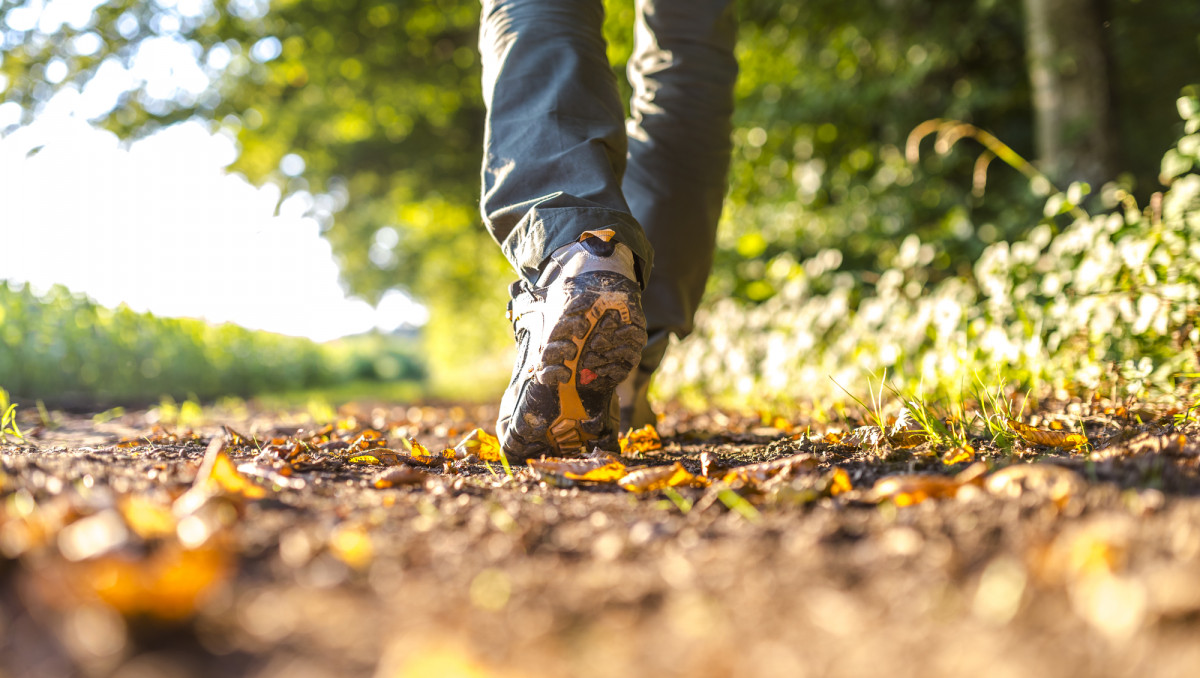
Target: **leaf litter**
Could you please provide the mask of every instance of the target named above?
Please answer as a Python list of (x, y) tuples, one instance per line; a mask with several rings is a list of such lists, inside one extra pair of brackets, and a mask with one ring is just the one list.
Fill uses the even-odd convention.
[[(289, 579), (333, 582), (377, 577), (406, 561), (405, 603), (426, 611), (415, 629), (428, 626), (437, 605), (453, 605), (453, 594), (412, 561), (424, 552), (494, 559), (522, 572), (520, 554), (568, 544), (602, 562), (678, 557), (655, 546), (665, 525), (667, 547), (701, 525), (724, 528), (701, 541), (720, 559), (766, 558), (757, 539), (770, 528), (853, 569), (832, 546), (842, 539), (877, 539), (884, 549), (921, 558), (921, 544), (939, 537), (922, 526), (928, 516), (968, 516), (1020, 537), (1011, 553), (988, 567), (966, 613), (1014, 618), (1041, 613), (1034, 602), (1000, 607), (993, 590), (1037, 577), (1064, 598), (1073, 617), (1056, 622), (1068, 634), (1083, 628), (1111, 637), (1155, 631), (1155, 618), (1189, 618), (1187, 562), (1168, 559), (1153, 566), (1164, 585), (1138, 579), (1137, 532), (1120, 537), (1121, 565), (1098, 569), (1074, 565), (1071, 553), (1110, 548), (1103, 534), (1055, 539), (1057, 523), (1096, 511), (1136, 515), (1162, 534), (1157, 518), (1191, 510), (1186, 495), (1198, 493), (1195, 423), (1173, 424), (1168, 417), (1091, 417), (1086, 402), (1073, 415), (1087, 434), (1008, 422), (1017, 443), (1004, 450), (976, 430), (965, 444), (940, 446), (902, 417), (851, 434), (778, 426), (780, 418), (721, 416), (722, 436), (661, 435), (653, 427), (625, 437), (620, 453), (597, 452), (580, 458), (536, 459), (500, 474), (492, 464), (506, 461), (488, 430), (472, 425), (441, 426), (436, 409), (418, 425), (411, 409), (351, 415), (318, 428), (267, 420), (172, 432), (158, 428), (90, 450), (43, 441), (5, 448), (0, 469), (0, 554), (18, 565), (7, 572), (30, 591), (24, 604), (56, 610), (107, 609), (124, 619), (125, 644), (138, 645), (137, 619), (223, 624), (230, 634), (261, 637), (261, 623), (231, 623), (219, 601), (249, 601), (265, 573), (291, 601)], [(523, 599), (524, 584), (494, 567), (463, 586), (491, 609)], [(708, 413), (678, 414), (669, 423), (669, 431), (712, 430)], [(1046, 522), (1007, 523), (1005, 503), (1043, 509)], [(830, 595), (799, 579), (797, 597), (775, 593), (808, 609)], [(1135, 611), (1113, 622), (1099, 612), (1105, 599), (1127, 600)], [(869, 587), (850, 595), (859, 615), (878, 613)], [(501, 630), (495, 637), (544, 659), (548, 651)], [(759, 615), (783, 614), (767, 595), (748, 607)], [(868, 569), (863, 574), (882, 582), (917, 574)], [(587, 507), (581, 532), (571, 537), (573, 507)], [(811, 543), (801, 536), (810, 522), (829, 535)], [(675, 564), (671, 577), (706, 577), (701, 571)], [(267, 544), (273, 558), (250, 557), (250, 544)], [(908, 527), (886, 527), (890, 506)], [(824, 651), (798, 637), (792, 642), (810, 654)], [(791, 572), (778, 563), (753, 565), (771, 572)], [(786, 638), (784, 627), (771, 627), (766, 634)], [(484, 535), (476, 547), (462, 537)], [(874, 633), (891, 628), (883, 617)]]

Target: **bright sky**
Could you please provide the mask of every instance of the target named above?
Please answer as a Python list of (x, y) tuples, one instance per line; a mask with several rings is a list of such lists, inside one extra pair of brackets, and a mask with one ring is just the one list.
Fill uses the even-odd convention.
[[(377, 328), (390, 330), (402, 324), (424, 324), (426, 310), (398, 291), (387, 294), (377, 308), (345, 294), (338, 281), (338, 270), (316, 220), (306, 216), (315, 199), (306, 193), (288, 198), (275, 216), (280, 190), (273, 186), (259, 188), (225, 170), (237, 155), (234, 142), (196, 122), (181, 123), (127, 146), (87, 121), (112, 109), (119, 92), (145, 80), (154, 95), (168, 97), (177, 88), (198, 94), (209, 84), (206, 74), (182, 44), (165, 38), (163, 43), (145, 48), (129, 71), (114, 64), (82, 92), (72, 90), (57, 95), (28, 127), (13, 127), (20, 111), (16, 104), (0, 104), (0, 278), (29, 284), (38, 291), (60, 283), (109, 307), (124, 302), (134, 309), (166, 316), (192, 317), (324, 340)], [(86, 0), (56, 0), (65, 7), (61, 21), (85, 24), (93, 3)]]

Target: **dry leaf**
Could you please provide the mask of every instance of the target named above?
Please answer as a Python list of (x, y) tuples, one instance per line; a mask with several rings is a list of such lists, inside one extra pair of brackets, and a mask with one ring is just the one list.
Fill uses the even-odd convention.
[(617, 481), (622, 488), (632, 492), (645, 492), (699, 482), (705, 482), (705, 479), (695, 477), (684, 468), (681, 463), (677, 462), (673, 465), (653, 467), (632, 471)]
[(887, 436), (888, 441), (899, 447), (913, 447), (924, 443), (929, 437), (914, 419), (908, 409), (903, 409), (897, 418)]
[(330, 537), (329, 544), (329, 550), (337, 558), (355, 569), (361, 569), (369, 564), (373, 556), (373, 546), (369, 532), (361, 525), (347, 525), (343, 524), (336, 529)]
[(423, 445), (414, 439), (407, 439), (402, 442), (408, 450), (405, 461), (409, 461), (420, 465), (429, 466), (439, 466), (443, 463), (444, 458), (441, 454), (435, 455)]
[(610, 455), (596, 457), (572, 458), (554, 458), (532, 459), (527, 462), (528, 466), (537, 472), (564, 476), (569, 473), (579, 475), (610, 464), (620, 462), (616, 458)]
[(771, 461), (753, 464), (734, 468), (728, 471), (723, 478), (723, 482), (735, 487), (747, 484), (757, 485), (777, 476), (788, 475), (797, 470), (815, 468), (816, 460), (811, 454), (798, 454), (792, 456)]
[(188, 617), (216, 585), (226, 580), (232, 571), (228, 552), (214, 548), (186, 549), (173, 542), (166, 542), (148, 557), (134, 560), (122, 555), (112, 555), (81, 563), (67, 573), (73, 584), (89, 589), (104, 602), (126, 616), (147, 615), (167, 620), (176, 620)]
[(176, 526), (176, 521), (169, 504), (164, 504), (154, 501), (143, 495), (133, 495), (123, 496), (118, 502), (118, 508), (127, 526), (141, 539), (146, 540), (168, 537), (175, 534)]
[(226, 442), (223, 438), (214, 438), (208, 448), (192, 488), (207, 492), (218, 491), (254, 499), (263, 497), (267, 494), (265, 489), (242, 476), (225, 452)]
[(1017, 464), (998, 470), (986, 479), (984, 484), (987, 490), (995, 494), (1017, 497), (1027, 492), (1050, 500), (1061, 508), (1070, 498), (1083, 492), (1087, 485), (1078, 473), (1064, 467), (1047, 463), (1032, 463), (1030, 464)]
[(384, 489), (402, 485), (408, 485), (423, 484), (429, 477), (428, 473), (404, 464), (400, 464), (380, 472), (372, 480), (373, 488)]
[(476, 428), (454, 447), (454, 451), (459, 458), (465, 458), (473, 454), (481, 460), (491, 462), (500, 462), (503, 454), (498, 439), (480, 428)]
[(307, 483), (303, 478), (292, 477), (292, 467), (282, 463), (264, 463), (257, 460), (237, 465), (237, 471), (243, 475), (262, 478), (281, 488), (296, 489), (303, 489)]
[(222, 425), (222, 428), (230, 445), (236, 447), (244, 447), (246, 446), (257, 447), (259, 442), (251, 436), (246, 436), (236, 431), (230, 427)]
[(871, 491), (876, 501), (891, 500), (898, 506), (907, 506), (920, 503), (928, 499), (953, 498), (961, 485), (956, 480), (944, 476), (920, 474), (905, 474), (885, 477), (877, 481)]
[(1007, 419), (1008, 425), (1021, 439), (1028, 443), (1044, 446), (1068, 449), (1078, 448), (1088, 445), (1088, 439), (1084, 434), (1070, 433), (1063, 431), (1051, 431), (1041, 430), (1012, 419)]
[(972, 462), (975, 457), (975, 449), (970, 445), (965, 445), (960, 447), (956, 447), (949, 450), (942, 456), (942, 461), (944, 465), (951, 465), (966, 462)]
[(610, 483), (619, 481), (627, 475), (627, 470), (625, 465), (619, 461), (614, 460), (610, 463), (594, 468), (583, 473), (565, 472), (562, 475), (569, 479), (583, 481), (606, 483)]
[(842, 467), (835, 467), (831, 472), (828, 479), (828, 492), (830, 496), (836, 496), (843, 493), (851, 491), (853, 488), (849, 475)]
[(348, 463), (360, 465), (382, 465), (382, 463), (378, 457), (368, 454), (364, 454), (351, 457), (347, 460)]
[(653, 424), (648, 424), (639, 429), (632, 430), (626, 435), (619, 438), (620, 451), (622, 455), (635, 455), (642, 454), (662, 448), (662, 442)]

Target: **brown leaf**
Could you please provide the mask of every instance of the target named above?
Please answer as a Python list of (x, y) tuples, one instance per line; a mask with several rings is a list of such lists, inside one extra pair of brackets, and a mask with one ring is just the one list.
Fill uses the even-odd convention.
[(1082, 493), (1086, 487), (1086, 483), (1078, 473), (1064, 467), (1047, 463), (1033, 463), (1029, 464), (1017, 464), (998, 470), (986, 479), (984, 485), (986, 489), (994, 494), (1015, 497), (1028, 493), (1047, 499), (1061, 507), (1072, 497)]
[(960, 485), (956, 480), (944, 476), (921, 474), (903, 474), (882, 478), (875, 483), (872, 492), (876, 501), (892, 500), (897, 506), (907, 506), (920, 503), (928, 499), (952, 498), (956, 496)]
[(422, 484), (430, 477), (429, 473), (414, 468), (405, 464), (401, 464), (382, 471), (375, 475), (372, 481), (373, 488), (384, 489), (402, 485), (413, 485)]
[(684, 468), (681, 463), (676, 462), (672, 465), (652, 467), (632, 471), (617, 481), (622, 488), (635, 493), (647, 492), (687, 484), (706, 484), (707, 480), (695, 477)]
[(737, 467), (729, 470), (723, 478), (723, 482), (733, 487), (738, 487), (744, 485), (757, 485), (777, 476), (786, 476), (798, 470), (809, 470), (816, 467), (816, 459), (810, 454), (798, 454), (792, 456), (771, 461)]
[(1088, 445), (1088, 440), (1085, 435), (1063, 431), (1053, 431), (1041, 430), (1012, 419), (1006, 420), (1010, 427), (1021, 439), (1030, 444), (1067, 449), (1076, 449)]
[(214, 438), (207, 450), (193, 486), (193, 490), (199, 489), (208, 492), (218, 491), (253, 499), (264, 497), (267, 490), (243, 477), (225, 452), (227, 442), (222, 438)]

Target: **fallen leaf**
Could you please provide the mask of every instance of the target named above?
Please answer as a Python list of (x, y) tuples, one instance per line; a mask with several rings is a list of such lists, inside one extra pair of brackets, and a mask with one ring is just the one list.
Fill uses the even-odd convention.
[(722, 479), (724, 483), (735, 487), (748, 484), (756, 485), (780, 475), (788, 475), (797, 470), (815, 468), (817, 461), (811, 454), (798, 454), (792, 456), (771, 461), (737, 467), (729, 470)]
[(373, 545), (369, 532), (361, 525), (340, 525), (329, 538), (329, 550), (337, 558), (355, 569), (361, 569), (370, 563), (373, 556)]
[(481, 460), (500, 462), (503, 454), (498, 439), (480, 428), (476, 428), (472, 431), (455, 446), (454, 451), (461, 459), (473, 454)]
[(687, 471), (678, 461), (672, 465), (651, 467), (633, 471), (618, 480), (618, 485), (627, 490), (636, 493), (652, 491), (668, 487), (672, 487), (699, 482), (704, 483), (707, 479), (697, 478)]
[(258, 441), (250, 436), (246, 436), (236, 431), (228, 426), (223, 425), (222, 428), (230, 445), (237, 447), (251, 446), (258, 447)]
[(876, 501), (890, 500), (900, 507), (918, 504), (928, 499), (955, 498), (960, 485), (955, 479), (943, 476), (922, 474), (905, 474), (885, 477), (877, 481), (872, 489), (872, 493)]
[(975, 457), (975, 449), (969, 445), (952, 448), (942, 455), (942, 463), (947, 466), (965, 462), (972, 462)]
[(303, 489), (307, 484), (304, 478), (291, 477), (292, 470), (290, 466), (282, 464), (277, 465), (253, 461), (237, 465), (237, 471), (243, 475), (262, 478), (281, 488), (296, 489)]
[(826, 444), (837, 445), (843, 444), (843, 439), (849, 434), (846, 432), (830, 432), (825, 434), (820, 441)]
[(127, 526), (139, 537), (144, 540), (156, 539), (174, 535), (176, 528), (176, 520), (170, 506), (150, 499), (142, 495), (131, 494), (123, 497), (118, 501), (118, 508)]
[(852, 490), (852, 484), (848, 473), (842, 467), (835, 467), (831, 472), (828, 481), (828, 492), (830, 496), (835, 496)]
[(632, 430), (626, 435), (619, 438), (620, 451), (622, 455), (635, 455), (642, 454), (662, 448), (662, 442), (653, 424), (648, 424), (639, 429)]
[(569, 473), (578, 475), (584, 474), (612, 463), (620, 463), (617, 459), (609, 455), (597, 457), (571, 458), (554, 458), (532, 459), (527, 462), (528, 466), (538, 472), (564, 476)]
[(1076, 449), (1088, 445), (1089, 441), (1085, 435), (1063, 431), (1053, 431), (1041, 430), (1012, 419), (1007, 419), (1008, 426), (1023, 440), (1028, 443), (1044, 446), (1068, 449)]
[(1051, 501), (1061, 508), (1070, 498), (1083, 492), (1087, 485), (1078, 473), (1064, 467), (1047, 463), (1032, 463), (1030, 464), (1015, 464), (999, 470), (985, 479), (984, 486), (990, 493), (1017, 498), (1027, 492)]
[(81, 563), (66, 574), (77, 586), (81, 585), (119, 612), (127, 616), (146, 615), (166, 620), (176, 620), (189, 617), (218, 584), (228, 579), (231, 573), (230, 555), (225, 551), (215, 548), (186, 549), (174, 542), (166, 542), (145, 558), (133, 559), (124, 555), (112, 555)]
[(225, 452), (227, 442), (222, 438), (214, 438), (207, 450), (193, 486), (193, 490), (200, 489), (207, 492), (218, 491), (254, 499), (266, 496), (266, 490), (242, 476)]
[(565, 472), (563, 474), (566, 478), (583, 481), (606, 483), (616, 482), (625, 477), (628, 473), (625, 465), (619, 461), (614, 460), (610, 463), (587, 471), (583, 473)]
[(408, 450), (408, 456), (413, 460), (423, 465), (440, 464), (444, 458), (440, 455), (435, 455), (431, 452), (423, 445), (414, 439), (406, 439), (402, 442)]
[(372, 480), (373, 488), (384, 489), (402, 485), (409, 485), (422, 484), (430, 477), (428, 473), (404, 464), (401, 464), (379, 472)]

